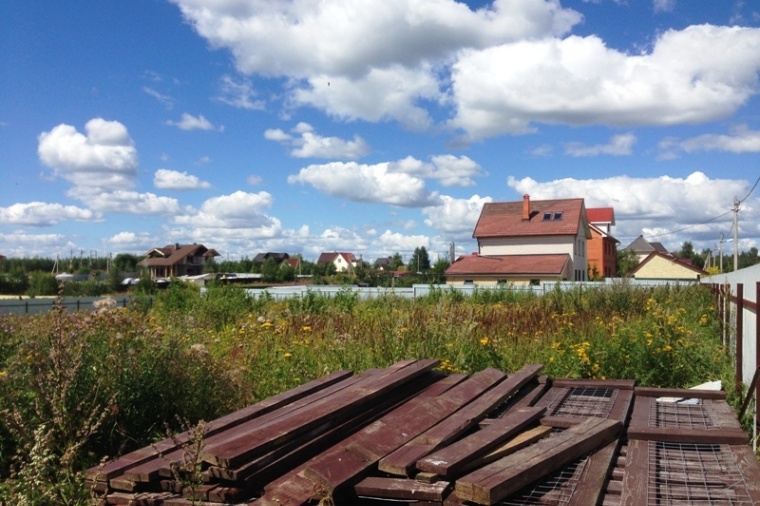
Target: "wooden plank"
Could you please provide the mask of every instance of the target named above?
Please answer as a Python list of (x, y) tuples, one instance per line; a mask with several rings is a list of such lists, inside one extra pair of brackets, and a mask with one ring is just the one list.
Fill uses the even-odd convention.
[(482, 504), (492, 505), (518, 491), (531, 482), (541, 478), (570, 462), (614, 440), (622, 430), (622, 423), (615, 421), (595, 418), (591, 418), (585, 422), (547, 439), (543, 439), (534, 445), (479, 469), (457, 480), (456, 485), (456, 493), (460, 498)]
[(695, 443), (718, 444), (740, 445), (749, 443), (749, 435), (741, 430), (720, 428), (712, 429), (686, 429), (673, 427), (673, 428), (664, 427), (664, 428), (655, 427), (653, 428), (635, 429), (629, 428), (627, 432), (629, 440), (656, 441), (678, 443)]
[(615, 464), (615, 460), (620, 441), (615, 440), (600, 450), (594, 453), (588, 460), (582, 472), (580, 480), (574, 491), (572, 497), (566, 506), (581, 506), (596, 505), (600, 503), (603, 496), (608, 479)]
[(489, 426), (427, 456), (416, 463), (416, 467), (420, 470), (441, 475), (445, 478), (449, 478), (458, 474), (472, 461), (497, 447), (505, 441), (513, 437), (529, 425), (537, 421), (545, 412), (545, 408), (528, 408), (526, 409), (512, 411)]
[[(402, 445), (486, 391), (501, 380), (503, 375), (497, 371), (487, 370), (475, 374), (470, 378), (440, 396), (428, 398), (418, 395), (339, 444), (334, 446), (307, 462), (302, 468), (297, 470), (298, 482), (305, 478), (312, 483), (312, 489), (323, 489), (331, 493), (341, 486), (363, 475), (383, 457)], [(290, 475), (266, 487), (266, 494), (256, 503), (262, 505), (279, 504), (283, 499), (282, 494), (287, 491), (287, 499), (292, 505), (308, 503), (313, 497), (309, 495), (300, 495), (295, 499), (290, 482), (295, 475)]]
[(635, 395), (638, 397), (668, 397), (684, 399), (725, 399), (727, 394), (723, 391), (715, 390), (685, 389), (663, 388), (641, 387), (635, 387)]
[(535, 380), (530, 382), (520, 389), (515, 399), (515, 403), (510, 406), (510, 409), (517, 409), (529, 407), (533, 407), (537, 401), (541, 398), (550, 387), (549, 383), (546, 376), (538, 376)]
[[(352, 371), (337, 371), (280, 394), (273, 396), (247, 407), (216, 419), (208, 429), (207, 435), (228, 429), (253, 418), (281, 407), (352, 376)], [(173, 451), (179, 444), (189, 441), (189, 431), (187, 431), (124, 455), (106, 464), (93, 467), (84, 472), (87, 478), (94, 481), (105, 481), (111, 478), (122, 474), (125, 470), (155, 458), (158, 453)]]
[[(203, 447), (211, 446), (227, 440), (229, 431), (248, 430), (280, 418), (293, 411), (304, 407), (342, 391), (352, 386), (376, 373), (376, 371), (370, 371), (347, 377), (337, 382), (333, 382), (320, 389), (301, 397), (286, 405), (261, 413), (257, 416), (245, 421), (236, 418), (236, 422), (231, 425), (223, 421), (229, 417), (223, 417), (214, 421), (213, 426), (217, 428), (205, 432), (203, 438)], [(155, 458), (123, 470), (123, 477), (130, 480), (147, 482), (162, 477), (172, 477), (171, 464), (184, 461), (188, 451), (187, 447), (191, 442), (185, 438), (178, 438), (176, 447), (172, 450), (159, 453), (160, 446), (156, 447)]]
[(554, 379), (552, 382), (552, 387), (563, 388), (609, 388), (621, 390), (633, 390), (635, 387), (635, 380), (617, 379), (574, 379)]
[(337, 425), (365, 409), (377, 398), (410, 381), (433, 368), (440, 362), (436, 360), (422, 360), (409, 364), (388, 368), (388, 372), (375, 375), (327, 399), (322, 399), (251, 431), (241, 433), (219, 444), (204, 448), (202, 457), (206, 462), (223, 467), (237, 467), (254, 456), (264, 454), (276, 446), (299, 433), (307, 432), (318, 426), (328, 427)]
[(442, 501), (446, 492), (451, 488), (451, 483), (442, 481), (434, 483), (425, 483), (409, 479), (376, 477), (367, 477), (354, 486), (354, 491), (358, 496), (362, 496), (392, 499), (415, 500)]
[(393, 475), (408, 476), (414, 474), (416, 462), (430, 453), (452, 441), (473, 427), (507, 399), (515, 394), (523, 386), (536, 377), (542, 369), (542, 365), (530, 365), (524, 367), (479, 397), (438, 424), (418, 436), (382, 459), (377, 463), (380, 470)]

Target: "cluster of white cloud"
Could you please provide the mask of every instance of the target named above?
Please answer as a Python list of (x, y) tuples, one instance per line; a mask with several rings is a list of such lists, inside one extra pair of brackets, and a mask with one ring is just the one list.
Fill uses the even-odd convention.
[[(447, 125), (462, 132), (463, 140), (472, 141), (506, 133), (532, 132), (538, 123), (581, 125), (668, 125), (709, 121), (729, 115), (757, 92), (757, 74), (760, 69), (760, 29), (703, 25), (665, 31), (641, 54), (628, 54), (609, 48), (597, 36), (567, 36), (571, 29), (583, 21), (582, 15), (554, 0), (497, 0), (475, 11), (455, 0), (385, 2), (374, 0), (355, 5), (337, 0), (317, 2), (219, 2), (215, 0), (173, 0), (196, 31), (215, 47), (230, 49), (239, 73), (289, 79), (289, 102), (316, 107), (337, 118), (373, 120), (394, 119), (412, 128), (427, 128), (433, 121), (423, 102), (451, 105), (454, 113)], [(657, 0), (655, 11), (672, 11), (673, 1)]]
[(364, 139), (356, 135), (352, 141), (348, 141), (335, 137), (325, 137), (314, 133), (314, 128), (307, 123), (301, 122), (296, 125), (293, 130), (297, 137), (287, 133), (280, 129), (269, 129), (265, 131), (264, 137), (268, 140), (277, 141), (292, 148), (290, 154), (297, 158), (320, 158), (338, 160), (354, 160), (365, 156), (370, 152), (370, 148)]

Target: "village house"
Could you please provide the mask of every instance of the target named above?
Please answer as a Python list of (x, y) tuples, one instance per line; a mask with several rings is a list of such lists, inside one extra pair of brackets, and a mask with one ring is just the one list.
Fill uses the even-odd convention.
[(461, 257), (454, 262), (445, 273), (447, 284), (458, 285), (538, 284), (548, 281), (563, 281), (567, 280), (584, 281), (588, 279), (588, 242), (592, 237), (583, 198), (544, 200), (531, 200), (527, 193), (520, 202), (485, 203), (473, 233), (478, 245), (477, 253)]
[(357, 265), (357, 259), (353, 253), (339, 252), (322, 252), (317, 261), (317, 265), (322, 266), (330, 264), (334, 265), (336, 272), (352, 272)]
[(659, 242), (649, 242), (641, 235), (624, 249), (633, 251), (636, 256), (638, 262), (640, 263), (645, 259), (653, 252), (657, 252), (665, 254), (669, 254), (668, 250)]
[(685, 260), (679, 258), (669, 253), (662, 253), (658, 251), (652, 251), (649, 255), (636, 266), (629, 274), (633, 278), (641, 280), (680, 281), (700, 281), (703, 276), (709, 276), (707, 272)]
[(268, 259), (273, 259), (277, 265), (281, 265), (284, 262), (288, 261), (290, 257), (288, 253), (278, 252), (268, 252), (264, 253), (259, 253), (253, 258), (253, 263), (257, 264), (260, 266), (264, 264)]
[(185, 276), (195, 276), (203, 274), (205, 265), (220, 254), (216, 251), (199, 244), (175, 244), (153, 248), (145, 254), (146, 258), (139, 262), (138, 266), (147, 270), (152, 280), (162, 279)]

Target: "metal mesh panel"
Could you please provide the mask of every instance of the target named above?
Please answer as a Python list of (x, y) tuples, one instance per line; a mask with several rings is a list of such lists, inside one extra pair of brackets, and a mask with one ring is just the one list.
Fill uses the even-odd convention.
[(607, 418), (613, 406), (617, 391), (617, 389), (603, 388), (579, 387), (577, 388), (572, 388), (569, 394), (558, 404), (553, 412), (554, 416), (563, 416), (594, 417)]
[(695, 399), (696, 403), (660, 402), (652, 402), (650, 409), (650, 426), (657, 427), (668, 427), (690, 429), (706, 429), (716, 427), (716, 422), (710, 417), (710, 410), (706, 409), (701, 400)]
[(649, 442), (648, 450), (649, 483), (647, 493), (647, 506), (660, 506), (692, 504), (720, 506), (740, 506), (752, 504), (743, 477), (737, 468), (733, 454), (727, 445)]
[(553, 473), (518, 492), (512, 496), (498, 503), (500, 505), (510, 506), (531, 505), (553, 505), (560, 506), (569, 503), (579, 482), (584, 468), (588, 460), (587, 456), (565, 466), (560, 470)]

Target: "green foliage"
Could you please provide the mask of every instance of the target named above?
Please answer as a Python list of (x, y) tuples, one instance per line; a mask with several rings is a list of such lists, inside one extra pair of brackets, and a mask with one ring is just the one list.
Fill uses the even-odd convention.
[(54, 275), (52, 274), (39, 271), (34, 271), (30, 276), (29, 287), (26, 293), (31, 296), (49, 296), (58, 294), (59, 287), (58, 283)]
[(618, 277), (626, 277), (638, 264), (638, 260), (634, 251), (627, 249), (622, 249), (617, 251), (616, 268)]
[(414, 252), (409, 262), (409, 269), (419, 273), (429, 271), (431, 267), (430, 260), (426, 248), (423, 246), (415, 248)]

